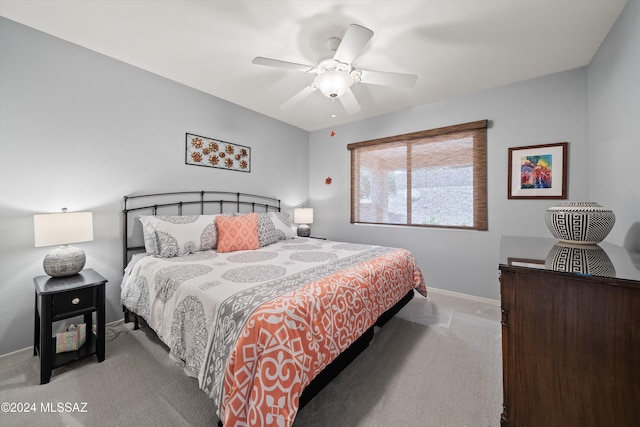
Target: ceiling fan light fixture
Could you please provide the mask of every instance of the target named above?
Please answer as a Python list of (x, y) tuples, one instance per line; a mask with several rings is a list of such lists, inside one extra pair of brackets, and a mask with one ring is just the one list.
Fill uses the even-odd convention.
[(314, 83), (315, 87), (320, 90), (322, 94), (330, 98), (336, 98), (342, 95), (350, 88), (353, 83), (353, 79), (350, 74), (342, 71), (330, 70), (316, 76)]

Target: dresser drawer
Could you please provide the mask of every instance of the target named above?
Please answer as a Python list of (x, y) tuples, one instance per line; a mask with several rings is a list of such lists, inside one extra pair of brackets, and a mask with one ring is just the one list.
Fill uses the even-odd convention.
[(81, 289), (55, 294), (52, 299), (52, 314), (54, 319), (60, 316), (87, 310), (97, 310), (97, 287), (91, 287), (89, 288)]

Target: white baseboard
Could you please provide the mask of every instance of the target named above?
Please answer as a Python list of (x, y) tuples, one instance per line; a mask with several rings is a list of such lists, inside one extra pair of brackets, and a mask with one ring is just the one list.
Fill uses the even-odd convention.
[(479, 302), (483, 302), (483, 303), (495, 305), (499, 307), (502, 303), (498, 300), (476, 296), (468, 294), (451, 291), (432, 287), (428, 287), (426, 292), (433, 292), (467, 299)]
[[(12, 352), (0, 355), (0, 359), (3, 359), (4, 357), (8, 357), (17, 353), (28, 351), (31, 352), (33, 351), (33, 345), (22, 349), (16, 350)], [(106, 323), (105, 327), (114, 326), (124, 322), (124, 319), (120, 319), (109, 323)]]

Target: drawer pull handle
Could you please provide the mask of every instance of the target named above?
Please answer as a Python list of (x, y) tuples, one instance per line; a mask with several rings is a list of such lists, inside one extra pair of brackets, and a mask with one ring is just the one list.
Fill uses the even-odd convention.
[(80, 299), (76, 297), (77, 298), (72, 299), (72, 304), (76, 305), (80, 303)]

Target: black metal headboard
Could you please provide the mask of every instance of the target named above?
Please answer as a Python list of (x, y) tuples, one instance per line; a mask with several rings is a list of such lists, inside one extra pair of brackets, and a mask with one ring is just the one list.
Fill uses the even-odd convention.
[(135, 220), (136, 216), (147, 215), (188, 215), (226, 213), (273, 212), (281, 210), (281, 202), (276, 198), (243, 193), (220, 191), (184, 191), (177, 192), (131, 195), (123, 197), (123, 268), (126, 268), (131, 253), (144, 251), (144, 242), (140, 222)]

